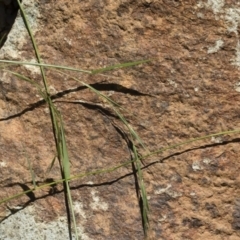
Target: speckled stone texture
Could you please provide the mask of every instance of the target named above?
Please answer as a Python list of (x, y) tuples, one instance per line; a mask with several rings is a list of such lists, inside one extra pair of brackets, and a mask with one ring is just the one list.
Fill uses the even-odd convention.
[[(48, 1), (42, 0), (24, 2), (43, 61), (52, 64), (63, 65), (84, 69), (92, 69), (135, 60), (152, 59), (150, 63), (131, 68), (118, 70), (94, 76), (74, 73), (68, 73), (93, 86), (119, 103), (125, 109), (124, 114), (133, 127), (138, 132), (150, 152), (194, 138), (227, 130), (240, 129), (240, 112), (239, 108), (240, 90), (240, 45), (239, 40), (240, 18), (240, 2), (232, 0), (175, 1), (171, 0), (130, 0)], [(235, 240), (240, 239), (240, 196), (239, 181), (240, 159), (239, 144), (240, 134), (212, 137), (212, 138), (182, 146), (145, 159), (144, 177), (150, 206), (150, 223), (148, 239), (175, 240)], [(46, 105), (40, 98), (35, 88), (0, 69), (0, 147), (1, 199), (31, 187), (31, 176), (28, 163), (30, 159), (38, 183), (60, 178), (59, 166), (56, 162), (51, 172), (47, 174), (47, 170), (55, 155), (54, 142), (48, 110)], [(71, 174), (113, 167), (131, 158), (123, 127), (117, 117), (110, 109), (108, 104), (75, 81), (54, 71), (47, 70), (47, 77), (54, 100), (63, 117), (71, 162)], [(144, 239), (141, 217), (132, 166), (130, 165), (111, 173), (85, 177), (71, 182), (73, 199), (79, 230), (83, 239), (125, 239)], [(51, 189), (46, 188), (33, 194), (16, 199), (0, 206), (1, 224), (7, 224), (6, 217), (12, 219), (31, 205), (32, 214), (38, 227), (56, 226), (60, 218), (66, 217), (66, 209), (61, 184)], [(18, 30), (22, 25), (19, 15), (6, 42), (0, 52), (0, 57), (17, 60), (34, 61), (34, 54), (28, 35)], [(41, 83), (40, 71), (33, 67), (13, 67), (13, 69)], [(62, 239), (59, 233), (56, 239)], [(23, 239), (32, 239), (25, 235)]]

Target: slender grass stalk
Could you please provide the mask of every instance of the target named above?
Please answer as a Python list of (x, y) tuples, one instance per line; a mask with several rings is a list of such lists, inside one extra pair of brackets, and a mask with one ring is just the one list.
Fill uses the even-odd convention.
[(99, 69), (95, 70), (86, 70), (69, 67), (65, 66), (48, 64), (42, 63), (41, 61), (37, 63), (21, 61), (5, 60), (0, 60), (0, 63), (8, 64), (13, 65), (22, 65), (37, 66), (41, 67), (58, 69), (67, 70), (71, 71), (76, 72), (91, 74), (97, 74), (113, 70), (129, 67), (136, 66), (140, 64), (146, 63), (152, 61), (150, 60), (145, 60), (135, 61), (127, 63), (124, 63), (118, 64), (104, 68)]
[(138, 185), (140, 189), (139, 200), (140, 206), (142, 209), (142, 215), (143, 227), (145, 235), (146, 236), (147, 236), (147, 232), (149, 225), (149, 216), (148, 218), (149, 212), (149, 207), (146, 190), (144, 182), (142, 170), (141, 165), (141, 161), (138, 154), (136, 146), (133, 143), (133, 147), (134, 161), (135, 159), (134, 163), (137, 170), (138, 180)]
[(61, 74), (65, 75), (74, 80), (80, 83), (84, 86), (85, 86), (100, 97), (106, 100), (111, 106), (114, 111), (122, 122), (127, 128), (129, 132), (133, 137), (134, 140), (137, 140), (144, 149), (147, 150), (141, 139), (137, 133), (128, 122), (121, 112), (118, 110), (123, 108), (117, 103), (107, 96), (94, 88), (88, 84), (66, 73), (61, 71), (56, 71), (59, 72)]
[(7, 34), (5, 33), (4, 33), (0, 40), (0, 48), (4, 42), (4, 40)]
[(76, 220), (74, 212), (73, 201), (72, 202), (71, 192), (68, 179), (70, 178), (70, 164), (67, 147), (64, 130), (63, 123), (61, 115), (60, 116), (60, 123), (59, 128), (60, 126), (59, 137), (59, 141), (60, 147), (59, 145), (60, 154), (60, 158), (62, 161), (62, 168), (64, 172), (64, 174), (63, 174), (66, 181), (66, 188), (69, 201), (70, 208), (74, 226), (76, 237), (76, 239), (78, 239), (78, 235), (77, 228)]
[[(80, 173), (71, 177), (67, 179), (59, 179), (55, 181), (41, 185), (37, 187), (11, 196), (4, 199), (0, 200), (0, 204), (2, 204), (9, 201), (22, 196), (31, 192), (43, 189), (47, 187), (49, 187), (53, 185), (59, 184), (65, 181), (72, 181), (80, 179), (89, 176), (99, 175), (101, 174), (110, 173), (116, 171), (116, 170), (129, 165), (136, 161), (138, 159), (132, 159), (134, 160), (129, 160), (124, 162), (120, 164), (119, 165), (104, 169), (99, 169), (94, 171), (88, 172)], [(138, 158), (141, 160), (146, 159), (153, 156), (153, 155), (157, 155), (171, 149), (174, 149), (181, 146), (189, 144), (189, 141), (194, 142), (200, 141), (213, 137), (231, 134), (235, 134), (240, 133), (240, 129), (235, 129), (237, 130), (231, 130), (212, 134), (197, 138), (182, 142), (182, 143), (177, 144), (166, 147), (150, 153), (141, 157)]]
[(223, 135), (233, 134), (240, 133), (240, 129), (236, 129), (234, 130), (223, 131), (221, 132), (215, 133), (208, 135), (206, 135), (201, 137), (190, 139), (181, 143), (176, 144), (157, 150), (152, 152), (144, 156), (144, 159), (152, 156), (163, 152), (167, 150), (174, 149), (179, 147), (185, 145), (198, 141), (204, 140), (210, 138)]
[(27, 155), (25, 150), (24, 149), (24, 153), (26, 160), (27, 158), (28, 166), (29, 170), (31, 175), (32, 181), (34, 188), (34, 190), (37, 186), (35, 176), (34, 170), (33, 170), (31, 162), (28, 156)]
[(0, 63), (2, 63), (10, 65), (19, 65), (34, 66), (47, 68), (52, 69), (50, 68), (57, 69), (68, 70), (70, 71), (83, 73), (92, 74), (92, 71), (88, 70), (77, 69), (75, 68), (65, 66), (55, 65), (48, 64), (42, 63), (37, 63), (21, 61), (7, 60), (0, 60)]
[(13, 75), (14, 75), (20, 79), (27, 82), (31, 84), (35, 87), (37, 88), (38, 92), (45, 101), (47, 102), (47, 97), (46, 93), (41, 90), (41, 86), (34, 81), (27, 77), (23, 75), (9, 70), (4, 70), (7, 72), (12, 74)]
[(105, 72), (110, 71), (121, 68), (131, 67), (141, 64), (146, 63), (152, 61), (150, 60), (142, 60), (138, 61), (134, 61), (125, 63), (118, 64), (111, 66), (110, 66), (103, 68), (94, 70), (93, 69), (91, 73), (94, 74), (102, 73)]
[[(59, 163), (61, 167), (62, 171), (62, 176), (64, 179), (68, 179), (70, 175), (70, 169), (66, 143), (64, 134), (62, 118), (61, 119), (61, 114), (59, 112), (55, 107), (50, 96), (47, 81), (45, 74), (44, 67), (39, 65), (40, 69), (42, 78), (45, 90), (45, 94), (46, 98), (45, 99), (48, 104), (50, 112), (53, 129), (53, 133), (55, 138), (55, 142), (58, 154)], [(17, 0), (22, 16), (22, 18), (25, 24), (27, 30), (31, 39), (36, 56), (37, 60), (40, 65), (41, 62), (40, 53), (39, 53), (35, 39), (33, 35), (30, 27), (24, 10), (21, 4), (20, 0)], [(71, 210), (71, 215), (73, 220), (76, 240), (77, 239), (78, 240), (78, 233), (77, 229), (75, 216), (74, 212), (73, 203), (70, 190), (69, 183), (68, 181), (65, 181), (65, 184), (68, 201), (69, 207)]]
[[(52, 160), (46, 171), (45, 176), (47, 176), (50, 172), (51, 171), (55, 163), (56, 159), (57, 158), (56, 155), (54, 157)], [(47, 177), (46, 178), (47, 178)]]

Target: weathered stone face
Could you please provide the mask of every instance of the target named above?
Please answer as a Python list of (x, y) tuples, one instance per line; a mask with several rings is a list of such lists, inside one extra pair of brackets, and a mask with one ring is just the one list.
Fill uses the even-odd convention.
[[(82, 69), (91, 69), (141, 59), (152, 59), (152, 62), (140, 66), (93, 76), (74, 73), (68, 73), (93, 86), (119, 103), (125, 109), (124, 114), (150, 151), (209, 134), (232, 129), (240, 129), (239, 113), (240, 73), (240, 45), (239, 41), (240, 9), (238, 1), (210, 0), (195, 1), (147, 0), (111, 0), (67, 1), (25, 0), (24, 6), (44, 63), (70, 66)], [(150, 218), (149, 239), (181, 239), (198, 240), (207, 239), (216, 240), (225, 239), (236, 240), (240, 238), (239, 134), (212, 137), (208, 140), (189, 144), (145, 159), (144, 178), (150, 205)], [(0, 190), (0, 200), (31, 187), (31, 176), (28, 163), (30, 161), (38, 183), (61, 178), (59, 167), (56, 162), (51, 172), (47, 174), (47, 170), (56, 153), (48, 108), (34, 87), (0, 69)], [(54, 102), (63, 115), (65, 129), (71, 162), (71, 175), (113, 167), (131, 158), (124, 127), (107, 103), (75, 81), (54, 71), (45, 70)], [(143, 239), (142, 222), (132, 166), (128, 166), (111, 173), (84, 177), (71, 183), (77, 222), (82, 239)], [(40, 239), (68, 239), (65, 204), (61, 185), (13, 200), (0, 208), (0, 216), (4, 219), (0, 226), (0, 237), (13, 236), (17, 239), (31, 239), (31, 232)], [(35, 56), (21, 17), (18, 16), (0, 53), (0, 58), (35, 62)], [(25, 66), (10, 68), (25, 75), (41, 85), (42, 81), (38, 68)], [(2, 10), (10, 6), (1, 2)], [(11, 215), (10, 209), (18, 212)], [(50, 233), (45, 229), (54, 229)]]

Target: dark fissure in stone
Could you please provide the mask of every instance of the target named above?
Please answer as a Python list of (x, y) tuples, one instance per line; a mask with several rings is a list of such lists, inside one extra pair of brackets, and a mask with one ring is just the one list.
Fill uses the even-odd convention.
[(7, 36), (11, 29), (16, 18), (18, 11), (19, 8), (17, 0), (0, 0), (0, 48), (2, 47), (7, 39)]

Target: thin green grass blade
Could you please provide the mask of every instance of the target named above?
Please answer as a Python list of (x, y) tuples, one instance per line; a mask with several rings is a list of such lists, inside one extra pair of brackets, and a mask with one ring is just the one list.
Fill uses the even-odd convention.
[(146, 63), (152, 61), (150, 60), (142, 60), (138, 61), (130, 62), (120, 64), (112, 65), (114, 66), (110, 66), (103, 68), (94, 70), (93, 69), (91, 73), (94, 74), (102, 73), (105, 72), (114, 70), (122, 68), (131, 67), (141, 64)]
[(67, 146), (65, 137), (63, 121), (61, 115), (60, 116), (60, 134), (61, 142), (60, 140), (61, 147), (60, 145), (61, 153), (62, 166), (63, 168), (64, 176), (66, 184), (67, 191), (71, 213), (75, 231), (76, 237), (77, 240), (78, 238), (77, 227), (73, 204), (70, 187), (69, 185), (70, 173), (70, 162), (68, 154)]
[(107, 102), (111, 104), (112, 108), (118, 116), (119, 118), (127, 128), (131, 134), (133, 137), (134, 135), (134, 139), (138, 141), (145, 150), (146, 148), (143, 143), (141, 139), (137, 133), (134, 130), (121, 113), (116, 107), (122, 108), (120, 105), (104, 94), (103, 94), (94, 88), (90, 86), (90, 85), (78, 80), (79, 79), (73, 78), (76, 80), (87, 87), (99, 96), (105, 99)]
[(115, 108), (117, 107), (112, 106), (113, 109), (123, 123), (127, 128), (135, 141), (136, 139), (144, 149), (148, 151), (144, 144), (143, 143), (141, 139), (137, 133), (131, 126), (127, 121), (123, 115), (118, 111), (119, 110)]
[(204, 140), (210, 138), (223, 135), (231, 134), (235, 134), (240, 132), (240, 129), (238, 129), (234, 130), (224, 131), (208, 135), (196, 138), (191, 139), (177, 144), (171, 145), (167, 147), (159, 149), (160, 150), (153, 151), (143, 157), (145, 159), (151, 157), (151, 156), (159, 154), (167, 150), (168, 150), (180, 147), (181, 146), (198, 141)]
[[(69, 163), (69, 161), (66, 149), (66, 145), (61, 116), (55, 107), (50, 96), (47, 81), (45, 74), (44, 67), (40, 66), (41, 73), (45, 90), (46, 98), (46, 100), (49, 106), (51, 117), (56, 144), (57, 149), (58, 153), (58, 157), (60, 157), (60, 165), (63, 164), (62, 166), (63, 170), (64, 178), (66, 179), (70, 177), (70, 170), (69, 166), (66, 166), (67, 162)], [(17, 0), (22, 16), (24, 22), (30, 36), (34, 49), (38, 63), (41, 63), (41, 60), (39, 52), (34, 38), (30, 27), (29, 26), (27, 18), (24, 10), (21, 5), (20, 0)], [(74, 226), (76, 238), (78, 240), (78, 234), (77, 230), (75, 217), (70, 190), (69, 183), (70, 182), (66, 181), (66, 188), (71, 211), (74, 224)], [(61, 117), (58, 120), (57, 117)], [(60, 126), (57, 124), (60, 123)]]
[(51, 171), (54, 165), (56, 160), (56, 156), (54, 156), (54, 158), (52, 160), (50, 164), (47, 168), (45, 175), (47, 176)]
[(56, 65), (43, 63), (42, 62), (36, 63), (23, 61), (5, 60), (0, 60), (0, 63), (8, 64), (13, 65), (23, 65), (36, 66), (50, 68), (56, 69), (67, 70), (71, 71), (76, 72), (91, 74), (96, 74), (103, 73), (105, 72), (123, 68), (135, 66), (152, 61), (153, 60), (144, 60), (132, 62), (124, 63), (106, 67), (104, 68), (93, 70), (87, 70), (74, 68), (60, 65)]
[(47, 64), (43, 63), (36, 63), (21, 61), (5, 60), (0, 60), (0, 62), (5, 63), (3, 64), (14, 65), (20, 65), (35, 66), (49, 68), (57, 69), (68, 70), (70, 71), (83, 73), (92, 74), (92, 71), (80, 69), (78, 69), (70, 67), (58, 65)]
[(32, 181), (34, 188), (35, 189), (37, 185), (36, 182), (35, 173), (34, 172), (30, 161), (28, 157), (27, 159), (28, 165), (30, 172), (32, 180)]
[(46, 94), (41, 90), (41, 86), (34, 81), (29, 78), (28, 78), (25, 76), (16, 72), (11, 71), (7, 70), (5, 70), (5, 71), (10, 73), (14, 75), (20, 79), (25, 81), (31, 84), (36, 87), (39, 93), (42, 97), (43, 98), (46, 100), (47, 100)]
[[(104, 94), (103, 94), (99, 91), (94, 88), (88, 84), (77, 79), (78, 78), (72, 77), (71, 78), (80, 83), (88, 88), (93, 92), (95, 93), (100, 97), (101, 97), (111, 104), (111, 105), (121, 108), (121, 106), (110, 98)], [(67, 75), (69, 76), (68, 73)]]
[(4, 40), (4, 38), (5, 38), (7, 34), (5, 33), (4, 33), (0, 40), (0, 45), (1, 47)]
[[(31, 29), (29, 25), (27, 17), (20, 1), (21, 0), (17, 0), (22, 17), (23, 20), (25, 24), (26, 28), (28, 32), (33, 45), (36, 56), (38, 63), (41, 63), (41, 60), (39, 52), (37, 46), (36, 42)], [(43, 80), (44, 85), (46, 93), (47, 94), (49, 93), (48, 88), (48, 87), (45, 75), (44, 69), (41, 65), (40, 68), (40, 69)]]
[(24, 153), (26, 160), (27, 158), (28, 166), (29, 170), (31, 175), (32, 181), (34, 188), (35, 190), (37, 186), (36, 181), (35, 174), (33, 170), (31, 162), (28, 156), (27, 155), (25, 150), (24, 149)]
[[(127, 161), (126, 161), (120, 164), (119, 165), (104, 169), (101, 169), (89, 172), (80, 173), (71, 177), (67, 180), (71, 181), (75, 180), (89, 176), (91, 176), (108, 173), (115, 171), (120, 168), (128, 166), (128, 165), (133, 163), (137, 160), (135, 159)], [(0, 200), (0, 205), (4, 203), (34, 191), (40, 190), (53, 185), (59, 184), (66, 181), (65, 179), (60, 179), (55, 181), (38, 186), (36, 189), (31, 189), (11, 196), (4, 199)], [(218, 136), (231, 134), (235, 134), (240, 133), (240, 129), (234, 129), (236, 130), (231, 130), (212, 134), (189, 140), (192, 142), (197, 141), (201, 141), (214, 136)], [(190, 142), (186, 141), (181, 143), (169, 146), (150, 153), (142, 157), (139, 157), (140, 160), (145, 159), (154, 155), (156, 155), (165, 151), (176, 148), (176, 147), (186, 145)]]
[(131, 134), (134, 138), (136, 140), (140, 143), (142, 147), (146, 150), (146, 148), (138, 134), (137, 134), (131, 126), (127, 121), (125, 118), (116, 107), (121, 108), (123, 108), (120, 105), (104, 94), (103, 94), (91, 86), (90, 85), (78, 80), (78, 79), (71, 77), (74, 79), (79, 82), (83, 85), (87, 87), (99, 96), (103, 98), (109, 103), (112, 105), (112, 108), (118, 116), (119, 118), (127, 128)]
[(64, 172), (65, 179), (69, 179), (70, 177), (70, 163), (67, 148), (65, 136), (63, 124), (61, 116), (60, 117), (60, 141), (61, 147), (60, 145), (61, 152), (61, 156), (62, 164)]
[(59, 72), (61, 74), (65, 75), (78, 82), (87, 87), (96, 94), (100, 97), (101, 97), (107, 101), (112, 107), (112, 108), (118, 116), (119, 118), (127, 128), (131, 134), (133, 137), (134, 135), (134, 140), (137, 140), (144, 149), (148, 151), (138, 134), (136, 132), (127, 121), (123, 115), (117, 108), (121, 108), (122, 110), (122, 107), (117, 103), (107, 96), (99, 91), (88, 84), (82, 81), (81, 81), (74, 77), (68, 74), (61, 71), (56, 71)]
[(143, 175), (141, 167), (141, 161), (138, 154), (136, 146), (133, 143), (133, 149), (135, 164), (137, 170), (138, 184), (140, 188), (140, 195), (142, 202), (142, 210), (143, 226), (145, 235), (147, 235), (147, 231), (149, 226), (149, 219), (148, 215), (149, 211), (149, 207), (146, 190), (144, 182)]

